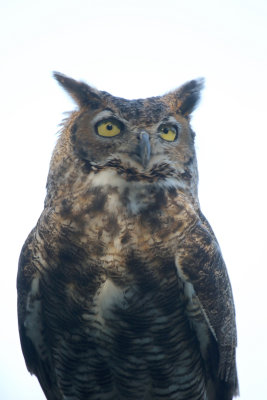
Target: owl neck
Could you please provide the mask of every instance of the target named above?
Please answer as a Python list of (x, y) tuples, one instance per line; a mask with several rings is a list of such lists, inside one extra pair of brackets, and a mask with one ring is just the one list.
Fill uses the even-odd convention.
[(191, 173), (187, 170), (180, 174), (171, 174), (167, 176), (163, 174), (154, 176), (152, 173), (142, 173), (136, 174), (129, 170), (124, 174), (115, 169), (106, 168), (91, 173), (89, 178), (88, 187), (97, 189), (105, 193), (109, 196), (113, 193), (120, 207), (125, 207), (130, 214), (135, 214), (142, 212), (147, 208), (151, 209), (152, 206), (157, 208), (156, 203), (160, 203), (161, 198), (175, 194), (187, 197), (189, 203), (198, 209), (199, 205), (197, 189), (198, 178), (197, 169)]
[[(105, 196), (107, 202), (114, 208), (118, 207), (126, 212), (134, 215), (143, 212), (147, 209), (153, 207), (157, 209), (157, 204), (165, 197), (173, 194), (186, 196), (189, 203), (199, 209), (199, 204), (197, 191), (198, 181), (197, 168), (188, 169), (184, 169), (179, 174), (174, 170), (166, 173), (166, 166), (162, 171), (158, 169), (147, 172), (139, 172), (129, 169), (123, 171), (112, 165), (107, 165), (103, 168), (99, 168), (89, 165), (84, 168), (82, 173), (77, 174), (77, 171), (82, 171), (81, 165), (76, 165), (75, 160), (65, 159), (64, 168), (51, 168), (48, 178), (47, 185), (47, 195), (45, 203), (45, 207), (50, 207), (59, 206), (63, 198), (69, 202), (79, 204), (79, 203), (88, 204), (92, 201), (97, 202), (97, 197)], [(67, 169), (65, 164), (69, 164)]]

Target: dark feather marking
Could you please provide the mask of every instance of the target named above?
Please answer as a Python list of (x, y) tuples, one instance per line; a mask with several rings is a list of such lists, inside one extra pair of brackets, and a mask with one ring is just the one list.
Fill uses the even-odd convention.
[(84, 148), (80, 146), (79, 147), (75, 147), (75, 150), (77, 154), (82, 160), (86, 160), (86, 159), (88, 156), (87, 149)]
[(133, 253), (129, 254), (126, 261), (126, 265), (129, 272), (129, 274), (133, 275), (135, 279), (138, 283), (139, 288), (140, 287), (141, 291), (147, 291), (152, 290), (159, 289), (159, 283), (157, 278), (150, 269), (146, 267), (143, 261), (137, 256)]
[(120, 225), (118, 224), (117, 217), (115, 214), (110, 213), (107, 218), (107, 221), (105, 225), (105, 230), (113, 237), (117, 236), (119, 234), (120, 230)]
[(75, 143), (77, 139), (76, 134), (76, 133), (78, 126), (78, 118), (76, 118), (76, 120), (72, 125), (70, 129), (71, 136), (71, 140), (73, 144)]
[(187, 169), (186, 168), (184, 172), (179, 175), (181, 175), (181, 179), (183, 180), (187, 180), (190, 181), (192, 179), (192, 175), (191, 172)]
[(103, 212), (107, 199), (107, 195), (103, 190), (101, 187), (97, 187), (92, 189), (91, 188), (87, 195), (91, 195), (90, 198), (91, 200), (89, 205), (85, 207), (84, 212), (89, 214), (90, 213), (94, 214), (95, 213)]
[(172, 187), (169, 187), (168, 190), (168, 196), (173, 199), (178, 197), (178, 193), (176, 188)]
[(84, 159), (82, 160), (81, 169), (84, 174), (88, 174), (92, 172), (92, 165), (88, 160)]
[(184, 166), (187, 167), (191, 165), (194, 161), (193, 157), (190, 157), (185, 163), (184, 161)]
[(62, 216), (65, 217), (70, 217), (72, 214), (72, 210), (73, 202), (69, 199), (63, 199), (61, 203), (61, 207), (60, 211)]
[(122, 244), (126, 244), (130, 241), (131, 237), (130, 233), (128, 231), (127, 230), (123, 236), (122, 235), (121, 242)]

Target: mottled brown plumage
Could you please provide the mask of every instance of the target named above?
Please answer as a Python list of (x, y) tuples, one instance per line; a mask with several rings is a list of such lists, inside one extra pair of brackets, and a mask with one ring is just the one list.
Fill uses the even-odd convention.
[(56, 73), (55, 77), (76, 101), (79, 107), (65, 122), (51, 161), (44, 209), (37, 224), (25, 243), (20, 256), (18, 278), (18, 314), (21, 343), (27, 367), (38, 379), (48, 400), (63, 400), (184, 399), (231, 400), (238, 392), (235, 354), (236, 342), (235, 312), (230, 283), (218, 243), (210, 226), (200, 210), (197, 193), (198, 177), (193, 131), (190, 126), (190, 115), (197, 104), (202, 86), (202, 80), (189, 81), (179, 89), (164, 96), (130, 101), (94, 89), (85, 84)]

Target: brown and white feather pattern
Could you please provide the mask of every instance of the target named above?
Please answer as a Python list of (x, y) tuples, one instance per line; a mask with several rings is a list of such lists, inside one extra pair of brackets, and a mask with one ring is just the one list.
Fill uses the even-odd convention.
[[(189, 124), (189, 116), (198, 98), (201, 85), (198, 81), (192, 81), (175, 92), (162, 97), (143, 100), (127, 101), (90, 88), (85, 84), (57, 74), (57, 79), (71, 94), (79, 105), (79, 110), (73, 113), (63, 128), (51, 162), (44, 210), (22, 249), (18, 275), (18, 316), (22, 349), (28, 369), (37, 376), (48, 400), (122, 400), (126, 399), (211, 400), (231, 400), (238, 392), (235, 358), (236, 337), (235, 316), (231, 287), (220, 249), (213, 232), (200, 210), (197, 195), (197, 171), (194, 147), (194, 136)], [(103, 120), (120, 127), (118, 137), (100, 137), (96, 127)], [(167, 131), (161, 128), (174, 126), (178, 133), (174, 140), (164, 140)], [(144, 144), (148, 153), (142, 154)]]

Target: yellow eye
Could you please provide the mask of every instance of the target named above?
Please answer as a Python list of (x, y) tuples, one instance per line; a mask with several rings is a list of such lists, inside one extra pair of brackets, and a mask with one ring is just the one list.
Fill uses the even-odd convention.
[(109, 120), (101, 122), (96, 126), (97, 132), (100, 136), (107, 137), (113, 137), (117, 135), (121, 132), (121, 128), (120, 124), (116, 122), (111, 120)]
[(160, 137), (165, 140), (171, 142), (172, 142), (176, 139), (177, 135), (177, 131), (175, 127), (171, 126), (164, 126), (160, 128)]

